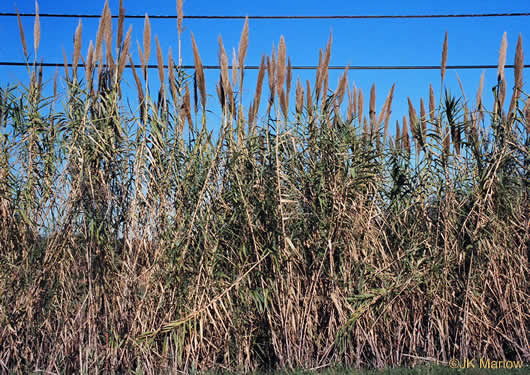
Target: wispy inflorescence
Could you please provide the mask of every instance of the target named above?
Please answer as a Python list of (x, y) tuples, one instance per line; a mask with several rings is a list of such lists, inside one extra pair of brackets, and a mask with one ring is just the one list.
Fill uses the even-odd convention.
[[(0, 342), (0, 365), (3, 372), (97, 373), (228, 372), (322, 368), (331, 365), (360, 368), (408, 367), (426, 359), (441, 363), (479, 353), (507, 361), (528, 361), (529, 284), (528, 243), (528, 203), (530, 100), (524, 86), (524, 60), (522, 35), (515, 48), (514, 83), (509, 110), (505, 113), (507, 35), (502, 38), (492, 111), (485, 108), (483, 71), (475, 99), (466, 97), (459, 77), (462, 98), (453, 96), (445, 85), (448, 41), (446, 32), (442, 49), (440, 98), (428, 82), (429, 98), (408, 98), (408, 113), (397, 113), (394, 131), (392, 106), (408, 87), (377, 85), (388, 94), (382, 106), (376, 100), (376, 84), (361, 85), (348, 65), (340, 77), (330, 74), (332, 36), (324, 50), (315, 48), (318, 67), (313, 81), (295, 77), (284, 36), (268, 55), (262, 55), (257, 75), (245, 71), (251, 25), (246, 18), (237, 48), (226, 49), (219, 35), (219, 82), (215, 85), (218, 101), (208, 95), (205, 70), (193, 32), (190, 50), (181, 51), (181, 37), (185, 37), (183, 1), (177, 0), (178, 61), (155, 34), (157, 72), (149, 69), (152, 29), (147, 13), (137, 51), (131, 51), (132, 27), (124, 34), (126, 18), (122, 0), (114, 32), (110, 5), (106, 1), (94, 42), (82, 34), (81, 20), (74, 33), (73, 53), (64, 54), (64, 74), (49, 77), (36, 58), (41, 31), (37, 16), (34, 25), (34, 59), (29, 59), (22, 22), (18, 19), (23, 53), (27, 63), (28, 83), (0, 85)], [(270, 95), (261, 98), (266, 73)], [(193, 55), (194, 69), (181, 64)], [(366, 111), (363, 92), (371, 88)]]

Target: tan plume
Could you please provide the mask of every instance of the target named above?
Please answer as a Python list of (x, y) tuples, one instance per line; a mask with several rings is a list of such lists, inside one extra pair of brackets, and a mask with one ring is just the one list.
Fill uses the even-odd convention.
[(20, 35), (23, 48), (24, 55), (26, 58), (27, 59), (28, 57), (27, 46), (24, 31), (20, 15), (17, 8), (15, 7), (17, 15), (19, 30)]
[(34, 33), (34, 43), (35, 57), (36, 57), (40, 42), (41, 31), (40, 30), (40, 23), (39, 8), (38, 3), (39, 2), (35, 1), (35, 12)]
[(445, 36), (442, 53), (441, 68), (441, 79), (442, 83), (443, 83), (445, 76), (447, 63), (448, 45), (448, 34), (446, 30), (445, 35)]

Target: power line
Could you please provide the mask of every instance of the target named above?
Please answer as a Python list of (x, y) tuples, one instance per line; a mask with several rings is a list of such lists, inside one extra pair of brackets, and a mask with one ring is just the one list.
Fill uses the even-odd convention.
[[(278, 20), (291, 19), (305, 20), (328, 19), (421, 19), (444, 18), (469, 18), (492, 17), (513, 17), (530, 16), (530, 12), (520, 12), (518, 13), (493, 13), (471, 14), (440, 14), (418, 15), (305, 15), (290, 15), (266, 16), (252, 15), (248, 16), (234, 15), (184, 15), (183, 18), (188, 19), (228, 19), (235, 20), (248, 18), (258, 20)], [(100, 18), (102, 15), (94, 14), (73, 14), (51, 13), (38, 14), (40, 17), (61, 18)], [(177, 19), (177, 15), (150, 15), (149, 19)], [(146, 15), (125, 15), (125, 18), (132, 19), (143, 19)], [(16, 17), (18, 13), (6, 12), (1, 12), (0, 16)], [(35, 13), (20, 13), (20, 17), (36, 17)], [(112, 18), (119, 18), (119, 15), (113, 15)]]
[[(348, 66), (348, 70), (438, 70), (442, 67), (435, 65), (428, 65), (424, 66), (418, 65), (386, 65), (384, 66)], [(497, 69), (498, 65), (448, 65), (445, 69)], [(18, 62), (0, 61), (0, 66), (26, 67), (28, 64), (24, 62)], [(292, 66), (292, 70), (316, 70), (319, 66), (302, 65)], [(37, 63), (37, 66), (50, 67), (64, 67), (64, 63)], [(203, 65), (203, 69), (212, 70), (216, 70), (220, 69), (220, 65)], [(347, 66), (329, 66), (329, 70), (344, 70)], [(258, 70), (260, 66), (254, 65), (244, 66), (245, 69), (254, 70)], [(195, 65), (182, 65), (181, 69), (195, 69)], [(150, 64), (145, 66), (149, 69), (157, 69), (158, 65), (154, 64)], [(514, 68), (514, 65), (507, 64), (504, 68)], [(140, 68), (143, 66), (135, 63), (134, 68)], [(85, 64), (79, 63), (78, 67), (84, 68)], [(530, 64), (522, 66), (525, 68), (530, 68)], [(73, 67), (73, 64), (69, 63), (67, 67)], [(168, 69), (168, 65), (163, 65), (164, 69)], [(126, 65), (127, 68), (131, 68), (131, 65)], [(227, 68), (232, 69), (232, 65)]]

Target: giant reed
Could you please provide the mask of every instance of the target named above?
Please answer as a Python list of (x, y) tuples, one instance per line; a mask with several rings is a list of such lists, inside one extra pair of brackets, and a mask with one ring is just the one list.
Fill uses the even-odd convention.
[[(208, 117), (207, 84), (198, 48), (192, 35), (195, 73), (181, 69), (182, 1), (178, 1), (179, 59), (165, 58), (155, 37), (160, 87), (150, 84), (147, 66), (152, 44), (150, 21), (146, 16), (143, 44), (138, 43), (142, 75), (131, 66), (130, 32), (123, 38), (124, 10), (121, 4), (117, 38), (113, 41), (110, 9), (106, 3), (95, 44), (91, 43), (87, 57), (80, 56), (81, 22), (75, 32), (74, 65), (54, 84), (65, 89), (48, 97), (39, 60), (30, 61), (22, 28), (21, 35), (29, 76), (28, 86), (2, 84), (0, 96), (0, 371), (107, 372), (142, 371), (148, 373), (217, 369), (246, 371), (269, 368), (316, 368), (333, 365), (373, 367), (414, 365), (426, 360), (444, 363), (453, 358), (484, 357), (530, 361), (529, 341), (528, 224), (530, 101), (522, 84), (522, 44), (517, 44), (514, 97), (508, 109), (504, 106), (506, 45), (503, 40), (493, 112), (484, 109), (481, 84), (475, 107), (444, 90), (438, 100), (430, 85), (428, 110), (409, 101), (409, 116), (397, 123), (395, 134), (388, 131), (394, 86), (378, 113), (375, 84), (371, 89), (368, 113), (363, 112), (363, 90), (349, 83), (346, 70), (336, 91), (328, 89), (331, 40), (320, 60), (315, 82), (297, 83), (294, 104), (289, 105), (292, 75), (283, 37), (272, 55), (262, 58), (254, 97), (241, 96), (249, 28), (245, 23), (231, 83), (228, 71), (228, 58), (220, 38), (221, 78), (217, 86), (221, 114)], [(443, 44), (441, 82), (445, 79), (448, 46), (447, 35)], [(125, 74), (134, 74), (134, 100), (126, 88)], [(269, 94), (261, 97), (264, 74), (268, 74)]]

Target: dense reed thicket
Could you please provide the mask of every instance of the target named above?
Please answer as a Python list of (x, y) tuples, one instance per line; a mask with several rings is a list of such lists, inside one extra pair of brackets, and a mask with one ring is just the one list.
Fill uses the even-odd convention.
[[(154, 89), (145, 64), (151, 53), (151, 30), (146, 17), (143, 45), (138, 44), (142, 69), (130, 68), (131, 32), (125, 33), (122, 7), (115, 40), (109, 7), (105, 5), (98, 33), (86, 56), (81, 56), (81, 22), (75, 33), (73, 68), (65, 67), (64, 77), (55, 77), (52, 97), (43, 97), (44, 75), (38, 61), (31, 64), (22, 27), (21, 32), (30, 77), (27, 86), (2, 84), (0, 96), (0, 371), (80, 373), (140, 371), (152, 373), (214, 369), (244, 371), (272, 368), (319, 368), (331, 365), (374, 367), (414, 365), (420, 362), (479, 357), (530, 362), (529, 321), (529, 159), (530, 101), (523, 87), (523, 51), (519, 40), (515, 62), (515, 86), (511, 92), (505, 81), (506, 38), (501, 47), (494, 109), (482, 107), (482, 84), (474, 104), (443, 91), (437, 100), (431, 86), (429, 99), (416, 107), (410, 102), (409, 114), (389, 130), (393, 88), (381, 109), (375, 107), (375, 84), (365, 107), (363, 90), (350, 85), (345, 71), (336, 90), (327, 87), (332, 40), (321, 54), (315, 82), (294, 83), (283, 37), (276, 51), (262, 59), (254, 98), (241, 97), (249, 26), (246, 22), (231, 71), (221, 38), (219, 42), (221, 71), (217, 94), (221, 109), (218, 125), (208, 116), (207, 87), (198, 49), (193, 39), (195, 73), (182, 71), (180, 58), (164, 57), (155, 36), (160, 86)], [(132, 105), (125, 99), (123, 73), (132, 69), (138, 100)], [(447, 37), (442, 52), (442, 88), (447, 58)], [(40, 26), (35, 20), (34, 49), (38, 50)]]

